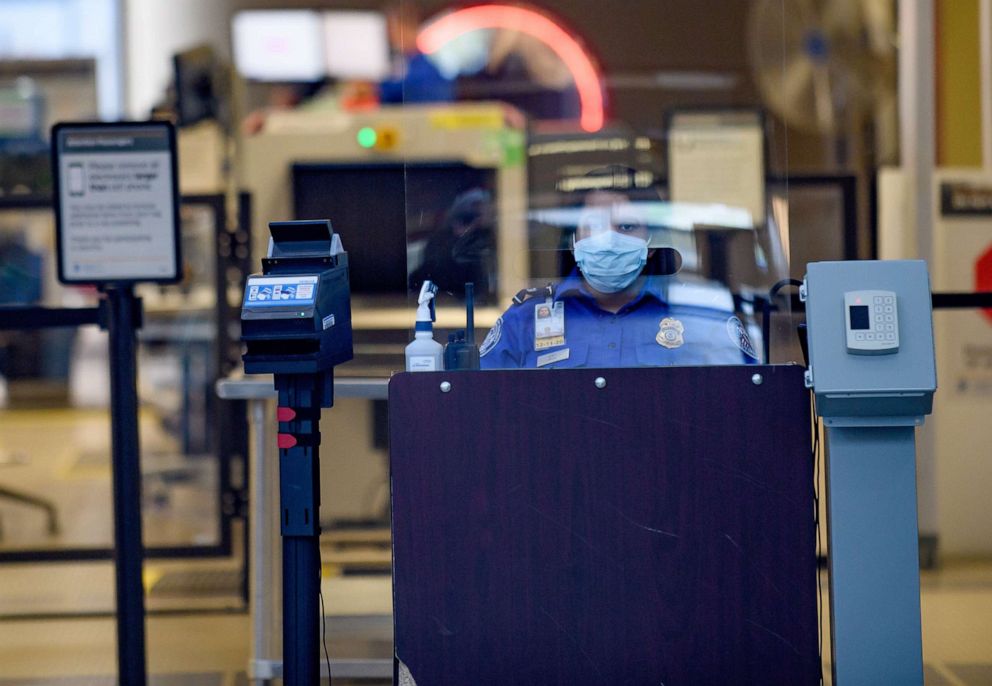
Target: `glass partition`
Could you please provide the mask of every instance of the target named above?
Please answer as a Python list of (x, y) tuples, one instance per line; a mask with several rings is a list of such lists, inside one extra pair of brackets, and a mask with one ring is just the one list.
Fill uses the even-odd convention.
[[(497, 3), (424, 12), (419, 4), (407, 1), (387, 11), (393, 44), (403, 56), (395, 71), (407, 120), (426, 136), (404, 168), (408, 327), (424, 280), (437, 286), (438, 340), (460, 340), (467, 283), (473, 283), (482, 369), (751, 364), (770, 361), (770, 341), (794, 337), (790, 298), (769, 295), (789, 289), (789, 197), (788, 168), (786, 127), (768, 113), (761, 92), (783, 79), (783, 45), (776, 40), (747, 55), (768, 33), (761, 28), (768, 15), (789, 13), (780, 2), (708, 7), (714, 16), (691, 3), (642, 3), (618, 15), (593, 7), (585, 17), (574, 6), (546, 7)], [(653, 54), (638, 66), (620, 40), (624, 33)], [(458, 174), (423, 182), (424, 164), (461, 168)], [(736, 46), (712, 55), (690, 49), (721, 41)], [(382, 113), (397, 105), (383, 98)]]
[[(267, 221), (275, 217), (330, 218), (350, 257), (357, 359), (340, 368), (341, 375), (384, 376), (403, 367), (402, 349), (411, 340), (419, 290), (426, 279), (437, 285), (435, 334), (442, 344), (465, 329), (465, 283), (474, 284), (475, 344), (486, 348), (485, 366), (540, 367), (801, 362), (792, 282), (808, 260), (872, 256), (872, 169), (893, 159), (891, 7), (851, 2), (820, 4), (764, 0), (748, 3), (673, 1), (630, 3), (620, 13), (608, 3), (574, 2), (455, 4), (404, 0), (357, 12), (253, 9), (238, 13), (233, 24), (236, 69), (244, 76), (241, 179), (259, 202), (253, 237), (256, 252), (265, 251)], [(579, 221), (595, 206), (607, 213), (598, 223), (637, 221), (648, 231), (644, 244), (606, 234), (581, 238)], [(564, 345), (535, 340), (538, 302), (563, 303)], [(588, 315), (616, 315), (620, 337), (584, 331)], [(367, 71), (341, 56), (368, 53)], [(515, 349), (501, 363), (499, 344)]]
[[(873, 257), (870, 181), (878, 164), (893, 161), (891, 45), (895, 3), (681, 0), (616, 3), (588, 0), (466, 3), (400, 0), (357, 11), (292, 10), (259, 3), (236, 15), (232, 28), (235, 65), (245, 82), (238, 171), (257, 208), (251, 237), (258, 255), (268, 241), (267, 222), (281, 218), (330, 219), (349, 257), (355, 359), (335, 369), (336, 377), (385, 377), (404, 368), (404, 350), (413, 338), (421, 289), (427, 280), (437, 287), (434, 340), (476, 345), (483, 369), (595, 368), (803, 362), (798, 326), (804, 318), (795, 287), (808, 261)], [(385, 446), (386, 408), (343, 402), (329, 414), (360, 436), (354, 445), (322, 444), (323, 464), (344, 453), (363, 467), (336, 467), (331, 481), (352, 494), (387, 488), (381, 472), (370, 473)], [(333, 495), (322, 508), (325, 542), (337, 535), (372, 542), (388, 526), (388, 515)], [(865, 95), (868, 78), (876, 80), (877, 113)], [(468, 327), (468, 284), (472, 284), (474, 327)]]
[[(109, 559), (113, 541), (112, 518), (108, 354), (106, 333), (95, 326), (0, 332), (0, 560)], [(139, 428), (142, 450), (144, 541), (150, 556), (185, 556), (228, 551), (231, 542), (230, 519), (222, 504), (230, 498), (230, 439), (216, 429), (223, 421), (213, 387), (222, 365), (218, 337), (227, 331), (217, 325), (218, 231), (226, 232), (224, 199), (219, 196), (186, 197), (181, 208), (185, 279), (177, 286), (137, 288), (144, 304), (144, 322), (139, 334)], [(57, 307), (95, 307), (99, 296), (92, 288), (69, 288), (56, 283), (54, 217), (49, 205), (0, 202), (0, 304)]]

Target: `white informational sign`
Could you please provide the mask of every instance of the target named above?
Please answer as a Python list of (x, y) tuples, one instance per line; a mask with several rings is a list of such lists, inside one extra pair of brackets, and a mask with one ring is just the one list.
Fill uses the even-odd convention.
[(746, 210), (755, 226), (765, 223), (765, 181), (764, 133), (760, 114), (749, 111), (676, 112), (672, 117), (668, 133), (668, 152), (670, 199), (676, 203), (715, 204)]
[(54, 128), (52, 140), (55, 156), (56, 215), (60, 282), (73, 284), (91, 284), (177, 281), (180, 275), (178, 199), (175, 158), (175, 138), (172, 126), (162, 121), (137, 124), (60, 124)]

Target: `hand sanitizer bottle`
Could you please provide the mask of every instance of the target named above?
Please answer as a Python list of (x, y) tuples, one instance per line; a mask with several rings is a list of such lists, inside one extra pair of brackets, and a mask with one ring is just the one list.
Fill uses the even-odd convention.
[(406, 370), (411, 372), (426, 371), (443, 371), (443, 346), (433, 338), (433, 322), (436, 318), (435, 305), (434, 301), (438, 287), (429, 281), (425, 281), (419, 293), (417, 315), (415, 329), (415, 339), (405, 348)]

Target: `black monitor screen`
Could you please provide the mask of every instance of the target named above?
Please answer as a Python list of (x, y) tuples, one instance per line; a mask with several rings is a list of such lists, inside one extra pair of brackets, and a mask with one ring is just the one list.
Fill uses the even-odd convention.
[(218, 99), (216, 91), (217, 59), (213, 49), (206, 45), (176, 54), (173, 59), (176, 96), (177, 123), (181, 126), (188, 126), (203, 120), (218, 117)]
[(349, 256), (351, 291), (360, 295), (402, 295), (417, 291), (425, 278), (436, 282), (442, 291), (462, 297), (465, 282), (474, 282), (476, 296), (480, 303), (494, 302), (497, 288), (495, 241), (496, 223), (494, 205), (495, 170), (474, 168), (454, 162), (441, 164), (295, 164), (292, 169), (295, 219), (330, 219)]
[(849, 306), (850, 316), (851, 330), (866, 330), (870, 328), (869, 315), (869, 308), (866, 306)]

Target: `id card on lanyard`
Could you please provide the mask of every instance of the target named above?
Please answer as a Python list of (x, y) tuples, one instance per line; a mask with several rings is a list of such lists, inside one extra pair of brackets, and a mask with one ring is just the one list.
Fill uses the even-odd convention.
[(549, 299), (542, 304), (537, 305), (534, 309), (535, 319), (535, 327), (534, 350), (539, 351), (565, 344), (565, 318), (563, 301), (553, 302)]

